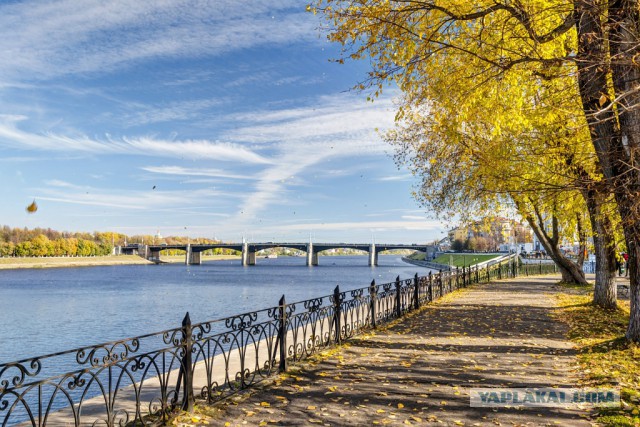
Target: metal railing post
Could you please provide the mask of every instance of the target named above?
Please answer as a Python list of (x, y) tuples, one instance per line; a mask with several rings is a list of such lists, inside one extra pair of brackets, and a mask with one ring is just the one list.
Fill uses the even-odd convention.
[(370, 301), (371, 324), (373, 329), (377, 328), (376, 322), (377, 312), (376, 314), (377, 300), (377, 288), (374, 280), (373, 279), (369, 287)]
[(334, 296), (333, 294), (334, 304), (334, 322), (335, 330), (334, 328), (335, 336), (335, 343), (338, 344), (341, 342), (341, 304), (342, 300), (341, 295), (339, 288), (339, 285), (337, 285), (334, 290)]
[(429, 302), (433, 302), (433, 278), (431, 270), (429, 273), (428, 294), (429, 292)]
[(396, 299), (395, 297), (396, 303), (396, 311), (396, 317), (399, 318), (401, 317), (401, 298), (400, 291), (401, 285), (399, 276), (398, 275), (395, 282), (396, 294)]
[(418, 273), (415, 273), (414, 280), (414, 308), (416, 311), (419, 307), (419, 280)]
[(442, 272), (441, 270), (438, 277), (439, 291), (439, 297), (442, 297), (443, 295), (443, 283), (442, 276)]
[(189, 314), (187, 311), (182, 323), (182, 335), (183, 333), (182, 348), (183, 354), (181, 362), (181, 367), (183, 371), (183, 393), (182, 410), (189, 412), (193, 412), (194, 405), (193, 382), (192, 348), (193, 344), (192, 337), (192, 327)]
[(280, 360), (279, 363), (279, 372), (286, 372), (287, 368), (287, 356), (286, 352), (287, 344), (287, 323), (286, 304), (285, 295), (283, 294), (279, 302), (279, 320), (278, 339), (280, 344), (279, 353)]

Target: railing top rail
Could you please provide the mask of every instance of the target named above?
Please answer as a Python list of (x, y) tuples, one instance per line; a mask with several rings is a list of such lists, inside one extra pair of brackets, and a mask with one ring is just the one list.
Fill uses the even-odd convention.
[(0, 363), (0, 370), (7, 366), (29, 362), (36, 359), (40, 360), (55, 357), (62, 356), (68, 354), (76, 354), (93, 350), (97, 348), (117, 347), (117, 346), (156, 336), (164, 336), (172, 333), (179, 332), (182, 328), (174, 328), (156, 332), (154, 332), (138, 336), (115, 340), (76, 348), (47, 354), (39, 356), (26, 358), (14, 361)]
[[(200, 390), (203, 398), (212, 401), (220, 400), (254, 384), (274, 373), (286, 371), (287, 360), (299, 361), (331, 345), (340, 343), (365, 329), (401, 316), (405, 313), (457, 289), (480, 281), (479, 275), (472, 276), (470, 268), (456, 271), (430, 272), (424, 275), (378, 284), (373, 281), (369, 286), (341, 291), (338, 286), (332, 294), (289, 303), (282, 298), (277, 306), (193, 324), (186, 315), (181, 327), (8, 363), (0, 364), (0, 418), (0, 424), (11, 426), (27, 424), (42, 425), (35, 417), (49, 425), (56, 424), (51, 420), (71, 416), (71, 425), (97, 424), (91, 411), (76, 413), (74, 408), (97, 406), (108, 420), (120, 419), (137, 424), (149, 416), (164, 422), (175, 409), (191, 410), (195, 401), (194, 390)], [(501, 268), (509, 265), (505, 261), (486, 267), (486, 279), (519, 274), (518, 270)], [(121, 408), (130, 406), (132, 411), (113, 406), (117, 394)], [(207, 382), (204, 389), (200, 388), (205, 377)], [(197, 371), (199, 384), (193, 383)]]

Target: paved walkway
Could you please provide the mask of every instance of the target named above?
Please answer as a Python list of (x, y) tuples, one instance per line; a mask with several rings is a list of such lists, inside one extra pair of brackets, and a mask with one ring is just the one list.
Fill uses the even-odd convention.
[(576, 386), (575, 355), (571, 345), (564, 338), (566, 327), (552, 318), (554, 285), (560, 278), (543, 276), (508, 280), (493, 284), (481, 285), (446, 298), (444, 302), (429, 306), (390, 327), (351, 341), (321, 361), (304, 367), (241, 398), (224, 403), (218, 417), (210, 423), (214, 425), (272, 425), (290, 426), (323, 425), (327, 426), (364, 425), (422, 425), (426, 424), (479, 426), (492, 425), (545, 426), (590, 426), (584, 411), (543, 408), (470, 408), (468, 389), (478, 387), (527, 387)]

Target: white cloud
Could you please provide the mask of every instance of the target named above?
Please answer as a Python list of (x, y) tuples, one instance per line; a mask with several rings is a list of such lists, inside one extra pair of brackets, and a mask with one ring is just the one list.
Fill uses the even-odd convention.
[(383, 182), (398, 181), (410, 181), (416, 178), (413, 175), (409, 174), (397, 174), (399, 175), (394, 175), (382, 177), (381, 176), (378, 180)]
[(59, 187), (68, 188), (79, 189), (83, 188), (83, 187), (64, 181), (56, 179), (51, 179), (53, 180), (46, 180), (44, 184), (50, 186), (55, 187)]
[(209, 169), (187, 168), (176, 166), (148, 166), (140, 168), (148, 172), (167, 175), (188, 176), (197, 176), (219, 178), (229, 178), (241, 180), (249, 180), (256, 179), (251, 175), (244, 175), (229, 173), (219, 169)]
[(408, 215), (403, 215), (401, 218), (404, 220), (427, 220), (424, 216)]
[(349, 157), (358, 157), (360, 164), (362, 156), (375, 156), (386, 155), (388, 147), (377, 134), (375, 129), (388, 127), (393, 124), (394, 114), (391, 102), (383, 99), (375, 103), (367, 103), (362, 97), (344, 94), (331, 97), (323, 97), (314, 103), (315, 107), (306, 107), (269, 111), (261, 111), (234, 116), (232, 120), (257, 124), (239, 128), (224, 135), (227, 140), (242, 142), (250, 141), (277, 148), (280, 154), (273, 157), (273, 165), (267, 168), (257, 176), (256, 191), (247, 195), (240, 209), (243, 215), (238, 217), (238, 222), (248, 222), (254, 219), (255, 215), (273, 203), (286, 203), (286, 190), (290, 177), (303, 174), (305, 170), (330, 158)]
[(202, 111), (217, 105), (221, 105), (221, 100), (190, 100), (192, 101), (177, 102), (159, 106), (143, 107), (139, 105), (135, 105), (135, 112), (125, 119), (128, 126), (138, 126), (155, 123), (181, 121), (196, 119), (201, 116)]
[[(387, 221), (333, 222), (305, 223), (288, 225), (280, 230), (289, 232), (302, 231), (307, 231), (312, 230), (319, 233), (329, 231), (373, 231), (412, 230), (432, 231), (442, 229), (442, 224), (438, 221), (425, 219), (421, 221)], [(273, 227), (274, 231), (279, 229), (279, 227)]]
[(200, 202), (214, 197), (218, 198), (230, 196), (225, 193), (209, 189), (194, 190), (189, 192), (181, 191), (133, 191), (109, 190), (90, 188), (84, 188), (80, 191), (74, 191), (80, 188), (69, 183), (69, 185), (56, 185), (64, 189), (50, 188), (39, 189), (36, 199), (69, 204), (105, 207), (127, 210), (136, 210), (140, 211), (149, 210), (157, 211), (161, 209), (168, 209), (173, 212), (178, 210), (179, 206), (189, 206), (191, 210)]
[(253, 164), (266, 164), (271, 163), (268, 159), (240, 145), (227, 142), (215, 142), (204, 140), (196, 140), (174, 141), (155, 139), (148, 137), (127, 137), (120, 139), (107, 138), (103, 141), (85, 136), (68, 136), (51, 133), (41, 134), (27, 132), (17, 127), (18, 122), (25, 120), (23, 116), (0, 116), (0, 146), (5, 146), (42, 151), (59, 151), (77, 154), (81, 153), (94, 154), (124, 154), (193, 159), (210, 159), (224, 161), (232, 161)]
[(149, 2), (134, 0), (83, 0), (82, 4), (74, 0), (59, 0), (48, 2), (28, 1), (0, 6), (0, 74), (18, 77), (25, 72), (31, 77), (47, 78), (63, 74), (107, 71), (113, 68), (145, 59), (175, 57), (195, 57), (205, 55), (215, 55), (239, 49), (288, 43), (292, 40), (311, 42), (317, 40), (317, 18), (305, 12), (303, 4), (294, 1), (262, 2), (235, 0), (204, 1), (200, 0), (156, 0)]

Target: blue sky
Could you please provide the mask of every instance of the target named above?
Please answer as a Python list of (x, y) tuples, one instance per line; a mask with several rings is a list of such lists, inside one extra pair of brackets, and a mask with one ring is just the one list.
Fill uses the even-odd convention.
[[(251, 241), (331, 241), (426, 242), (443, 236), (444, 224), (429, 218), (410, 196), (414, 178), (394, 165), (392, 151), (375, 131), (393, 126), (393, 89), (374, 103), (366, 102), (366, 94), (348, 90), (366, 75), (367, 61), (342, 65), (328, 61), (338, 56), (338, 46), (328, 43), (320, 28), (320, 17), (307, 12), (300, 1), (265, 2), (230, 0), (202, 1), (153, 0), (3, 1), (0, 5), (0, 173), (3, 206), (1, 224), (72, 231), (117, 231), (129, 234), (191, 235), (238, 241), (244, 236)], [(24, 209), (34, 198), (40, 207), (34, 215)]]

